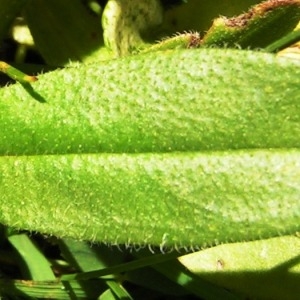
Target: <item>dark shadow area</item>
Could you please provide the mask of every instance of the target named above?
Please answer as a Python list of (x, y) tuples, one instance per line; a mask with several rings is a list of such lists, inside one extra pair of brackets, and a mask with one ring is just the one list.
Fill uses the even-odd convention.
[[(280, 299), (298, 300), (300, 293), (300, 274), (296, 270), (293, 272), (292, 268), (300, 264), (300, 254), (267, 270), (257, 270), (233, 271), (219, 270), (208, 272), (205, 271), (197, 273), (192, 273), (183, 265), (177, 260), (173, 260), (151, 266), (157, 271), (175, 282), (182, 281), (182, 285), (187, 291), (193, 292), (197, 292), (202, 295), (203, 299), (272, 299), (276, 300)], [(184, 284), (182, 280), (183, 276), (187, 276), (188, 279)]]
[[(0, 298), (3, 299), (13, 299), (8, 297), (23, 297), (19, 299), (28, 299), (28, 297), (26, 294), (26, 292), (23, 292), (20, 288), (20, 286), (23, 286), (25, 290), (27, 287), (25, 281), (18, 280), (4, 279), (0, 279), (0, 293), (1, 297), (3, 296), (4, 298)], [(29, 288), (30, 290), (30, 284), (28, 284)], [(7, 298), (5, 298), (6, 297), (7, 295)]]
[(214, 272), (200, 272), (196, 275), (201, 278), (235, 292), (244, 294), (251, 299), (286, 299), (293, 300), (299, 299), (300, 291), (300, 274), (296, 272), (292, 272), (291, 269), (300, 263), (300, 254), (266, 271), (255, 270), (251, 271), (247, 270), (242, 272), (227, 272), (223, 270)]

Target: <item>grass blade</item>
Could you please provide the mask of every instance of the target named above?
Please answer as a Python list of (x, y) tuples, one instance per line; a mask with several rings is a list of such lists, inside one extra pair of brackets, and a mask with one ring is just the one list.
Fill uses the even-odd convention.
[(11, 243), (20, 256), (22, 260), (22, 265), (23, 265), (22, 269), (25, 276), (29, 279), (36, 281), (50, 281), (56, 279), (54, 275), (49, 262), (42, 253), (26, 234), (19, 234), (13, 235), (8, 237), (9, 242)]

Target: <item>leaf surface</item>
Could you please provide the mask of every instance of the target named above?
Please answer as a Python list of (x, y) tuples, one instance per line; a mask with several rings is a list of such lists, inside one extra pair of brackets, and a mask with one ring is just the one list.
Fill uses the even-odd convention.
[(18, 84), (0, 91), (1, 126), (0, 191), (0, 222), (19, 228), (40, 231), (46, 233), (114, 244), (148, 244), (175, 247), (201, 247), (225, 242), (250, 240), (293, 233), (299, 230), (300, 196), (299, 174), (300, 166), (299, 144), (300, 122), (299, 65), (269, 54), (232, 50), (203, 49), (199, 50), (171, 51), (130, 57), (96, 65), (65, 69), (40, 76), (40, 80), (31, 86)]

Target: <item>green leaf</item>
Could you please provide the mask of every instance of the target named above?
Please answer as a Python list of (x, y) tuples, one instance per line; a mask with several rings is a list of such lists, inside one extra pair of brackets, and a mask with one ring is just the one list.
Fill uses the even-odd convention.
[(30, 299), (54, 299), (69, 300), (72, 296), (76, 295), (76, 299), (96, 299), (99, 295), (97, 287), (96, 287), (91, 291), (86, 292), (84, 288), (84, 283), (75, 281), (72, 282), (72, 288), (66, 287), (62, 285), (62, 283), (57, 280), (49, 281), (13, 280), (9, 279), (4, 279), (0, 278), (0, 290), (1, 296), (5, 296), (14, 297), (18, 296), (22, 299), (26, 298), (31, 297)]
[(31, 88), (18, 85), (0, 90), (0, 122), (1, 134), (0, 155), (21, 155), (83, 153), (135, 153), (268, 148), (298, 148), (300, 144), (299, 84), (300, 72), (299, 64), (290, 60), (277, 58), (273, 55), (248, 51), (210, 49), (194, 50), (149, 53), (92, 65), (75, 67), (39, 76), (39, 80)]
[(214, 22), (212, 26), (203, 38), (202, 43), (203, 46), (218, 46), (235, 47), (239, 46), (243, 48), (263, 48), (277, 40), (293, 30), (300, 20), (300, 4), (299, 0), (271, 1), (265, 1), (253, 7), (247, 12), (238, 16), (229, 19), (224, 17), (217, 18)]
[[(64, 258), (78, 271), (84, 273), (80, 273), (81, 276), (87, 274), (83, 272), (99, 270), (101, 271), (113, 264), (121, 263), (124, 259), (124, 254), (120, 251), (117, 252), (102, 246), (92, 247), (89, 243), (71, 240), (72, 239), (62, 239), (58, 241)], [(117, 280), (118, 278), (112, 273), (111, 276), (106, 276), (106, 279), (97, 279), (97, 288), (100, 294), (104, 292), (105, 297), (110, 297), (113, 295), (107, 291), (107, 287), (118, 296), (116, 299), (125, 298), (123, 299), (130, 298), (130, 296), (127, 292)], [(84, 281), (85, 291), (90, 290), (91, 294), (95, 287), (95, 281)], [(72, 286), (74, 279), (70, 282), (63, 281), (63, 283)]]
[(278, 300), (285, 299), (290, 300), (299, 298), (300, 290), (299, 282), (300, 268), (300, 258), (299, 254), (300, 244), (300, 237), (292, 236), (283, 237), (245, 243), (239, 243), (227, 245), (222, 245), (195, 253), (180, 257), (179, 260), (186, 268), (199, 277), (230, 290), (246, 295), (252, 299), (271, 299)]
[(198, 31), (202, 33), (206, 32), (211, 25), (213, 19), (220, 15), (225, 16), (233, 16), (241, 13), (249, 8), (249, 6), (258, 3), (262, 1), (258, 0), (216, 0), (212, 1), (208, 0), (190, 0), (185, 3), (181, 5), (167, 11), (164, 18), (163, 28), (167, 30), (169, 34), (173, 34), (177, 32), (192, 31)]
[(117, 244), (151, 244), (172, 247), (200, 247), (233, 241), (242, 241), (293, 233), (299, 230), (299, 219), (300, 205), (299, 198), (300, 154), (298, 150), (260, 150), (258, 151), (244, 151), (200, 153), (142, 154), (97, 154), (20, 156), (2, 157), (0, 161), (1, 181), (1, 222), (8, 225), (61, 236), (70, 236), (75, 238)]
[[(19, 84), (0, 90), (1, 126), (0, 191), (0, 221), (7, 225), (46, 233), (114, 244), (153, 244), (162, 247), (202, 247), (227, 242), (242, 241), (293, 233), (299, 230), (300, 195), (299, 176), (300, 168), (299, 141), (300, 123), (299, 64), (267, 54), (233, 50), (204, 49), (200, 50), (170, 51), (130, 57), (93, 66), (82, 66), (42, 75), (29, 92)], [(46, 102), (41, 103), (32, 99), (38, 95)]]
[(298, 29), (291, 32), (279, 40), (267, 46), (264, 50), (264, 51), (269, 52), (276, 52), (292, 45), (299, 41), (300, 41), (300, 30)]
[(18, 253), (21, 259), (21, 261), (23, 276), (27, 277), (27, 279), (31, 279), (36, 281), (40, 281), (55, 280), (55, 277), (52, 270), (49, 262), (38, 248), (30, 239), (26, 234), (17, 234), (8, 237), (8, 240)]

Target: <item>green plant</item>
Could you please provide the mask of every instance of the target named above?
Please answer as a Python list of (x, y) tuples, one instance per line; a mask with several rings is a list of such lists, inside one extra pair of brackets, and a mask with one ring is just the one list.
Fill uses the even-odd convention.
[[(299, 141), (300, 123), (299, 62), (277, 57), (265, 51), (274, 51), (297, 40), (298, 31), (291, 33), (299, 21), (300, 1), (267, 1), (255, 6), (248, 13), (229, 19), (217, 18), (204, 37), (196, 33), (185, 33), (154, 43), (157, 38), (172, 33), (174, 23), (165, 21), (162, 26), (164, 8), (159, 1), (109, 1), (104, 8), (101, 2), (87, 1), (91, 11), (80, 1), (71, 1), (64, 10), (67, 1), (27, 1), (3, 1), (3, 11), (14, 10), (6, 26), (22, 8), (37, 48), (49, 66), (65, 66), (64, 70), (57, 70), (36, 77), (27, 77), (2, 62), (2, 70), (21, 82), (0, 90), (1, 119), (0, 170), (0, 221), (11, 230), (29, 230), (59, 237), (57, 243), (69, 266), (82, 273), (67, 275), (61, 272), (58, 282), (49, 270), (49, 263), (27, 236), (7, 232), (2, 234), (21, 255), (27, 278), (33, 280), (31, 286), (15, 281), (0, 280), (0, 292), (11, 295), (22, 294), (33, 297), (78, 298), (95, 297), (115, 299), (132, 297), (119, 282), (130, 281), (168, 293), (185, 296), (189, 292), (206, 299), (254, 297), (279, 299), (287, 293), (283, 286), (273, 289), (284, 275), (289, 299), (296, 299), (299, 292), (297, 281), (299, 274), (299, 238), (295, 236), (299, 230), (300, 196), (299, 175)], [(150, 251), (140, 250), (128, 261), (122, 252), (110, 251), (103, 246), (88, 247), (83, 241), (99, 242), (120, 247), (149, 247)], [(177, 258), (182, 250), (187, 252), (226, 243), (236, 243), (226, 248), (233, 258), (227, 258), (222, 246), (216, 247), (223, 254), (215, 255), (214, 248)], [(211, 269), (217, 269), (209, 275), (195, 259), (208, 263), (213, 255)], [(263, 287), (258, 284), (261, 273), (268, 282)], [(272, 265), (283, 264), (281, 269), (268, 272)], [(287, 276), (288, 259), (295, 270)], [(265, 264), (256, 248), (273, 264)], [(231, 285), (230, 276), (236, 276), (237, 285)], [(186, 18), (184, 9), (176, 21)], [(216, 9), (216, 5), (203, 1), (208, 7)], [(151, 254), (152, 249), (166, 254)], [(220, 269), (229, 273), (219, 276)], [(252, 257), (256, 257), (256, 264), (251, 264)], [(165, 282), (159, 289), (158, 281)], [(242, 276), (248, 276), (246, 285)], [(233, 6), (237, 11), (245, 8)], [(248, 49), (231, 49), (237, 46)], [(64, 25), (67, 18), (70, 26)], [(102, 26), (98, 25), (102, 15)], [(190, 0), (192, 5), (200, 5)]]

